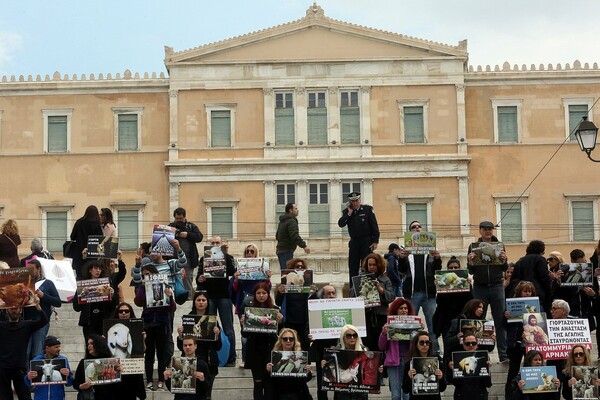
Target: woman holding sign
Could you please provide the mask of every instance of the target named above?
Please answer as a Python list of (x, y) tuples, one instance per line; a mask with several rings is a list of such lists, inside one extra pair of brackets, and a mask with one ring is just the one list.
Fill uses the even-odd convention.
[[(108, 347), (106, 339), (102, 336), (93, 334), (89, 337), (87, 341), (85, 357), (78, 364), (73, 381), (73, 387), (79, 392), (77, 398), (101, 400), (111, 400), (115, 398), (116, 391), (118, 390), (118, 382), (113, 383), (94, 385), (85, 372), (85, 360), (96, 359), (112, 358), (112, 355)], [(120, 365), (117, 365), (117, 369), (121, 369)]]
[[(585, 383), (586, 385), (591, 387), (600, 385), (600, 379), (598, 379), (597, 368), (595, 375), (579, 379), (573, 376), (573, 367), (591, 367), (592, 363), (589, 351), (585, 346), (579, 345), (575, 345), (571, 349), (567, 358), (561, 379), (561, 383), (563, 386), (562, 395), (565, 400), (573, 400), (573, 387), (582, 383)], [(590, 398), (596, 398), (596, 396), (590, 396)], [(582, 381), (587, 380), (587, 383)]]
[[(406, 364), (410, 367), (404, 369), (403, 382), (402, 386), (404, 391), (410, 393), (409, 400), (416, 400), (422, 396), (414, 394), (413, 386), (415, 381), (420, 378), (422, 383), (430, 383), (437, 382), (437, 390), (435, 394), (431, 394), (426, 396), (428, 400), (441, 400), (440, 394), (446, 389), (447, 385), (442, 370), (440, 369), (441, 359), (435, 355), (432, 342), (428, 332), (424, 331), (420, 331), (411, 341), (409, 352), (406, 358)], [(422, 358), (424, 357), (437, 360), (437, 363), (430, 363), (422, 369), (418, 371), (414, 368), (413, 361), (414, 358)]]
[[(555, 377), (550, 378), (547, 374), (545, 378), (541, 378), (545, 385), (547, 385), (548, 389), (552, 388), (554, 391), (545, 393), (542, 391), (536, 393), (530, 398), (528, 394), (524, 394), (523, 392), (526, 382), (519, 373), (513, 381), (513, 386), (515, 386), (515, 393), (514, 400), (560, 400), (560, 392), (558, 389), (561, 383), (559, 379)], [(544, 365), (544, 362), (542, 353), (536, 350), (530, 350), (525, 356), (523, 364), (523, 367), (540, 367)]]

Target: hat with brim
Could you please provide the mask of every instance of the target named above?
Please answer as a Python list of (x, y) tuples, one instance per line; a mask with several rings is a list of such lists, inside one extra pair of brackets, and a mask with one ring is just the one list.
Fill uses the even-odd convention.
[(359, 192), (352, 192), (348, 195), (348, 199), (351, 201), (359, 200), (361, 196), (361, 193)]
[(480, 222), (479, 226), (480, 230), (481, 228), (485, 228), (494, 229), (495, 227), (495, 226), (492, 222), (488, 221), (483, 221), (481, 222)]

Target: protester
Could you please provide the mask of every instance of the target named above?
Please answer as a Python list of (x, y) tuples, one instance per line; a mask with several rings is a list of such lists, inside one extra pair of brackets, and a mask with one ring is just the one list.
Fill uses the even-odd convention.
[(53, 260), (54, 258), (52, 254), (48, 250), (44, 250), (42, 242), (40, 238), (33, 238), (30, 245), (30, 249), (32, 253), (26, 257), (20, 260), (20, 266), (23, 267), (27, 266), (28, 262), (33, 259), (38, 258), (50, 259)]
[(295, 203), (288, 203), (285, 207), (285, 212), (279, 218), (279, 223), (276, 234), (277, 245), (276, 246), (276, 254), (277, 254), (281, 270), (285, 268), (288, 261), (294, 258), (294, 252), (297, 247), (301, 247), (306, 254), (310, 253), (310, 249), (300, 235), (299, 230), (297, 217), (299, 212), (298, 208)]
[[(191, 299), (194, 288), (193, 279), (194, 281), (194, 269), (198, 266), (199, 256), (197, 246), (203, 239), (203, 235), (196, 224), (189, 222), (186, 218), (186, 211), (184, 208), (178, 207), (173, 212), (174, 221), (168, 225), (176, 228), (175, 238), (178, 242), (185, 255), (188, 263), (184, 265), (185, 273), (184, 286), (188, 293), (188, 299)], [(175, 250), (179, 253), (179, 248)]]
[[(522, 378), (520, 372), (514, 379), (512, 383), (515, 388), (514, 393), (515, 393), (514, 400), (560, 400), (560, 390), (553, 392), (537, 392), (531, 396), (522, 392), (525, 386), (525, 382)], [(542, 353), (536, 350), (531, 350), (526, 353), (523, 364), (523, 367), (539, 367), (544, 365), (544, 362)], [(561, 383), (559, 379), (555, 377), (552, 381), (556, 388), (560, 388)]]
[[(592, 366), (592, 362), (589, 351), (584, 345), (574, 345), (569, 352), (565, 363), (565, 367), (563, 370), (563, 377), (561, 381), (562, 389), (562, 397), (566, 400), (573, 400), (572, 386), (577, 383), (577, 379), (572, 375), (572, 367), (581, 366)], [(596, 387), (600, 386), (600, 381), (597, 374), (592, 378), (591, 384)]]
[[(411, 341), (409, 352), (406, 358), (406, 365), (410, 366), (413, 358), (418, 357), (436, 357), (429, 334), (424, 331), (419, 331)], [(414, 368), (404, 368), (403, 383), (403, 391), (409, 393), (409, 399), (414, 400), (418, 399), (422, 396), (413, 394), (413, 378), (417, 372)], [(435, 378), (438, 384), (439, 393), (426, 396), (428, 399), (435, 400), (441, 400), (441, 393), (445, 391), (447, 384), (442, 369), (441, 371), (442, 361), (438, 358), (439, 367), (434, 372)]]
[(25, 378), (25, 382), (29, 387), (33, 389), (34, 396), (34, 400), (63, 400), (65, 397), (65, 386), (72, 386), (73, 377), (68, 360), (66, 357), (60, 354), (61, 348), (61, 342), (54, 336), (48, 336), (44, 342), (44, 351), (33, 358), (33, 360), (56, 359), (65, 359), (65, 366), (58, 371), (63, 379), (67, 382), (64, 384), (37, 385), (32, 387), (31, 382), (38, 377), (38, 372), (31, 370), (28, 372)]
[[(185, 336), (181, 341), (182, 345), (182, 357), (196, 357), (196, 368), (194, 373), (195, 385), (195, 394), (186, 394), (178, 393), (174, 395), (174, 400), (210, 400), (209, 389), (208, 384), (209, 368), (206, 362), (202, 359), (196, 356), (197, 344), (194, 338)], [(173, 374), (171, 370), (167, 369), (163, 374), (167, 387), (171, 389), (172, 378)]]
[[(92, 381), (87, 378), (85, 372), (85, 361), (94, 359), (112, 358), (106, 339), (99, 335), (93, 334), (87, 339), (86, 352), (83, 360), (82, 358), (77, 367), (73, 381), (73, 387), (79, 392), (78, 399), (82, 398), (86, 399), (103, 400), (114, 400), (119, 386), (118, 382), (98, 385), (93, 385)], [(120, 371), (121, 367), (119, 363), (116, 367)], [(84, 397), (91, 395), (93, 397)]]
[(81, 280), (84, 274), (82, 267), (84, 263), (83, 258), (83, 250), (87, 248), (88, 239), (90, 235), (102, 236), (103, 234), (100, 222), (100, 215), (96, 206), (91, 205), (86, 208), (84, 215), (76, 221), (70, 235), (70, 239), (75, 242), (72, 247), (72, 266), (75, 271), (77, 280)]
[[(472, 400), (488, 400), (488, 390), (486, 390), (492, 386), (491, 369), (491, 361), (487, 361), (488, 376), (474, 376), (467, 379), (455, 379), (453, 374), (454, 364), (453, 360), (448, 362), (447, 381), (455, 386), (454, 395), (454, 400)], [(463, 336), (462, 350), (465, 351), (473, 352), (478, 350), (478, 344), (476, 336), (471, 334)]]
[(21, 243), (18, 227), (16, 223), (13, 219), (8, 219), (2, 226), (0, 237), (0, 261), (6, 262), (10, 268), (16, 268), (20, 266), (20, 261), (18, 255), (18, 247)]

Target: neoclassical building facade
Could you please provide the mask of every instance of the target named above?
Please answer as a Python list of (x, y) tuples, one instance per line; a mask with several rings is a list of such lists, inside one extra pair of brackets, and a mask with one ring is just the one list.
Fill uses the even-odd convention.
[(165, 72), (142, 76), (126, 71), (123, 75), (20, 77), (2, 77), (0, 84), (0, 166), (2, 170), (0, 219), (16, 218), (25, 240), (40, 235), (50, 250), (58, 251), (73, 224), (89, 204), (113, 209), (123, 250), (134, 250), (139, 242), (149, 240), (153, 224), (170, 221), (172, 210), (181, 205), (206, 235), (219, 234), (228, 239), (233, 253), (240, 254), (243, 244), (254, 241), (265, 256), (274, 256), (277, 219), (288, 201), (298, 204), (301, 235), (309, 242), (315, 269), (337, 271), (344, 268), (348, 237), (336, 224), (350, 191), (362, 191), (363, 202), (374, 205), (381, 229), (381, 253), (390, 242), (400, 243), (409, 222), (417, 218), (438, 236), (438, 246), (444, 256), (465, 254), (468, 244), (478, 237), (478, 222), (487, 219), (499, 224), (497, 234), (506, 244), (511, 260), (523, 256), (525, 243), (533, 239), (545, 240), (548, 249), (567, 253), (577, 246), (589, 254), (599, 238), (600, 167), (587, 160), (570, 134), (587, 112), (593, 122), (600, 85), (600, 70), (597, 65), (470, 67), (466, 40), (452, 46), (329, 19), (318, 5), (312, 5), (302, 19), (180, 52), (165, 46)]

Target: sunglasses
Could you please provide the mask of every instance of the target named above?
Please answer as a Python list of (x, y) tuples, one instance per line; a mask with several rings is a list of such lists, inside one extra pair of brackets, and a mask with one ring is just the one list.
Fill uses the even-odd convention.
[(282, 337), (282, 341), (287, 342), (293, 342), (294, 340), (294, 338), (292, 337)]
[(572, 354), (575, 356), (573, 357), (584, 357), (585, 355), (585, 353), (583, 352), (576, 352)]
[(304, 264), (297, 264), (293, 267), (298, 268), (304, 268)]
[(547, 260), (548, 262), (558, 260), (556, 258), (550, 257), (551, 258), (547, 258)]
[(255, 250), (251, 249), (247, 249), (246, 252), (246, 254), (255, 254)]
[(125, 309), (121, 309), (117, 311), (120, 313), (118, 314), (125, 314), (130, 313), (130, 311)]
[(464, 342), (464, 345), (470, 347), (476, 346), (477, 344), (477, 342)]
[(429, 346), (431, 345), (431, 341), (427, 340), (419, 340), (418, 343), (419, 345), (424, 346)]
[(354, 338), (354, 339), (358, 338), (358, 334), (357, 333), (349, 334), (351, 333), (346, 333), (345, 336), (348, 339)]
[(422, 226), (417, 224), (413, 225), (409, 228), (412, 229), (410, 230), (418, 228), (422, 228)]

